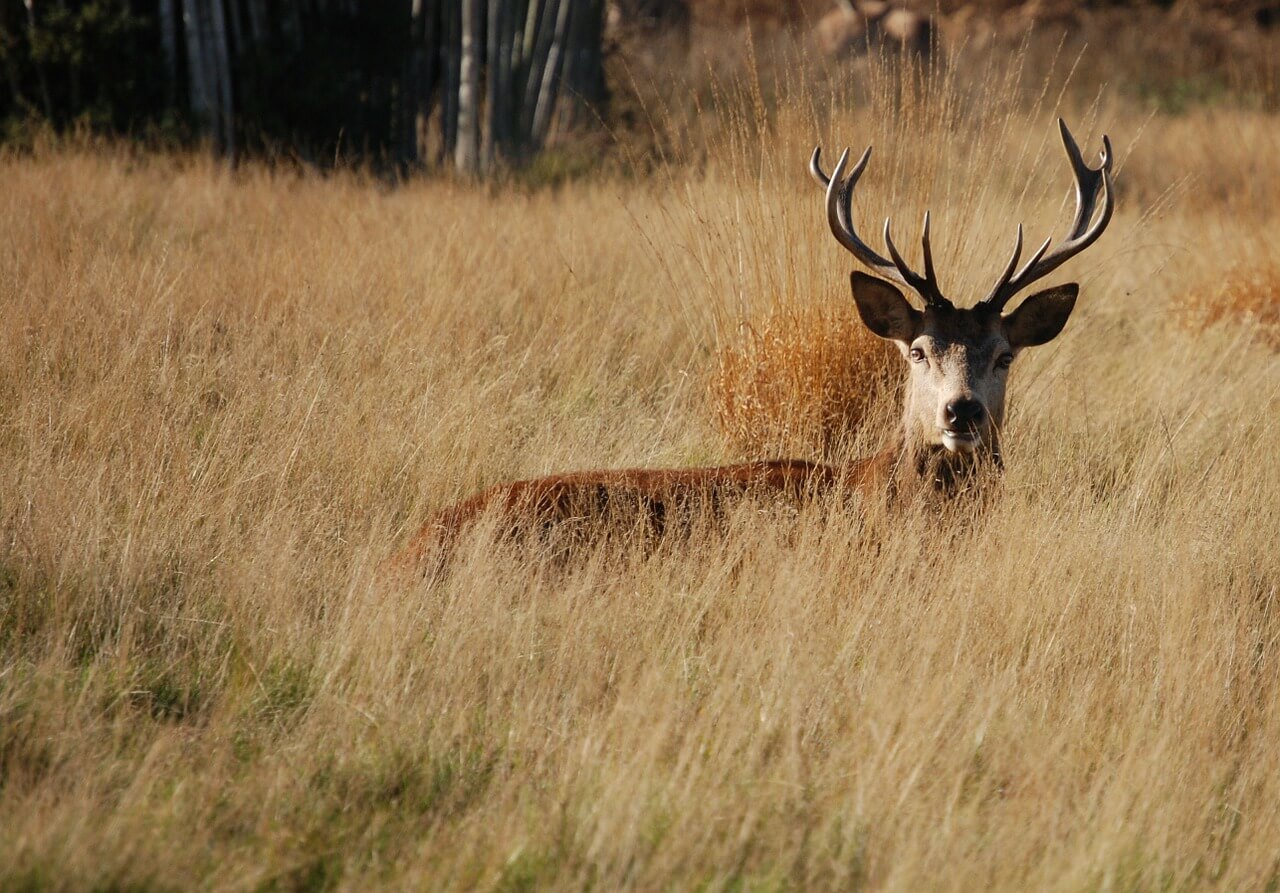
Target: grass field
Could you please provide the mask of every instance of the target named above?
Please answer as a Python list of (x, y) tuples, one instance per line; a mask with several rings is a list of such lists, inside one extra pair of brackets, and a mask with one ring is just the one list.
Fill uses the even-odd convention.
[[(1063, 79), (1019, 84), (1016, 64), (914, 90), (886, 79), (861, 102), (796, 90), (771, 112), (727, 101), (703, 163), (577, 180), (553, 191), (418, 180), (393, 189), (355, 173), (313, 178), (249, 167), (232, 175), (196, 158), (140, 156), (115, 148), (53, 148), (0, 160), (0, 889), (23, 889), (890, 890), (1269, 890), (1280, 884), (1280, 359), (1277, 355), (1280, 118), (1223, 102), (1164, 116), (1107, 88), (1088, 104), (1059, 96)], [(379, 569), (431, 512), (494, 481), (580, 467), (705, 465), (769, 448), (863, 455), (887, 436), (895, 408), (887, 397), (858, 406), (856, 427), (822, 443), (777, 421), (810, 393), (802, 383), (740, 411), (722, 431), (727, 373), (745, 356), (798, 382), (836, 380), (877, 346), (855, 337), (844, 354), (783, 332), (753, 355), (742, 340), (848, 314), (848, 258), (829, 236), (805, 165), (811, 146), (877, 145), (857, 211), (872, 232), (890, 211), (914, 257), (919, 213), (930, 206), (944, 287), (969, 301), (993, 278), (1021, 220), (1033, 242), (1066, 226), (1068, 174), (1053, 123), (1063, 113), (1093, 154), (1105, 129), (1118, 147), (1118, 213), (1103, 241), (1061, 272), (1084, 286), (1065, 335), (1014, 364), (1004, 484), (985, 512), (912, 512), (869, 525), (854, 506), (740, 504), (720, 526), (648, 550), (616, 538), (562, 563), (476, 535), (441, 576), (405, 581)]]

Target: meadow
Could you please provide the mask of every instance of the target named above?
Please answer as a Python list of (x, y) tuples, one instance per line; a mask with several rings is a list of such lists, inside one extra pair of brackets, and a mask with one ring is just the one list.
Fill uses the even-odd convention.
[[(1082, 89), (1069, 54), (1050, 65), (979, 54), (961, 77), (940, 65), (919, 79), (866, 68), (869, 89), (805, 80), (767, 91), (752, 79), (719, 92), (695, 151), (672, 162), (581, 177), (550, 188), (418, 178), (394, 186), (354, 170), (321, 177), (251, 164), (233, 173), (195, 155), (151, 155), (116, 145), (50, 145), (0, 160), (0, 889), (855, 890), (1273, 890), (1280, 884), (1280, 355), (1280, 118), (1252, 103), (1215, 101), (1162, 111), (1113, 85)], [(654, 546), (612, 537), (559, 561), (477, 530), (442, 573), (404, 578), (385, 565), (431, 512), (496, 481), (585, 467), (694, 465), (779, 454), (836, 460), (869, 452), (888, 436), (898, 412), (878, 347), (852, 324), (848, 256), (832, 241), (805, 166), (812, 147), (876, 146), (856, 207), (871, 233), (888, 213), (912, 254), (928, 206), (943, 286), (964, 303), (984, 293), (1024, 222), (1032, 243), (1065, 228), (1070, 178), (1053, 123), (1063, 114), (1093, 159), (1105, 131), (1116, 145), (1118, 212), (1104, 239), (1053, 278), (1082, 282), (1081, 302), (1062, 337), (1015, 362), (1003, 482), (985, 509), (944, 514), (913, 507), (871, 524), (856, 504), (823, 500), (794, 509), (747, 499), (716, 524)]]

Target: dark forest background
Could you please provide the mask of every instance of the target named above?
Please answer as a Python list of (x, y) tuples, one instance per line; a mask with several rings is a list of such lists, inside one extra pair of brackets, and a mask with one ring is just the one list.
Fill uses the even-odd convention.
[(537, 151), (556, 120), (606, 102), (602, 65), (604, 0), (315, 0), (293, 3), (278, 0), (0, 0), (0, 115), (6, 140), (20, 139), (36, 124), (61, 132), (82, 129), (167, 143), (203, 141), (231, 161), (244, 154), (292, 157), (320, 165), (338, 155), (403, 165), (447, 162), (471, 171), (502, 156), (514, 162)]
[[(0, 0), (0, 139), (18, 145), (36, 131), (106, 133), (160, 145), (204, 144), (232, 162), (248, 154), (324, 166), (342, 158), (387, 168), (448, 167), (468, 174), (526, 162), (557, 134), (609, 123), (611, 88), (605, 61), (624, 39), (652, 43), (664, 32), (745, 20), (809, 26), (838, 8), (857, 16), (881, 0), (490, 0), (47, 0)], [(900, 2), (923, 16), (951, 16), (971, 11), (1000, 15), (1025, 5), (1013, 0)], [(1272, 3), (1221, 0), (1213, 7), (1269, 25)], [(1170, 2), (1127, 3), (1117, 0), (1082, 2), (1034, 3), (1038, 13), (1096, 7), (1177, 5)]]

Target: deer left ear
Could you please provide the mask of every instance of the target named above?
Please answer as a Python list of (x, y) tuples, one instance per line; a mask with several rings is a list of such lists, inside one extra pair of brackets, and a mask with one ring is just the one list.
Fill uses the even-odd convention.
[(1079, 290), (1078, 284), (1070, 283), (1041, 291), (1029, 296), (1011, 313), (1004, 318), (1005, 331), (1011, 346), (1015, 350), (1044, 344), (1056, 337), (1063, 329), (1075, 305)]

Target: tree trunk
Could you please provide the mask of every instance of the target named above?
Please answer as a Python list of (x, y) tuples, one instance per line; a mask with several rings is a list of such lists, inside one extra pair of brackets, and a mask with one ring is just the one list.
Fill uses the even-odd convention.
[(212, 122), (212, 96), (207, 78), (207, 42), (201, 22), (200, 0), (183, 0), (183, 21), (186, 41), (188, 68), (189, 102), (190, 112), (196, 121), (199, 132), (208, 136)]
[[(519, 117), (519, 136), (522, 152), (527, 152), (535, 148), (534, 133), (534, 115), (543, 84), (549, 55), (554, 38), (554, 30), (559, 10), (568, 4), (571, 0), (531, 0), (531, 10), (530, 21), (533, 31), (525, 34), (525, 67), (524, 88)], [(536, 16), (532, 14), (535, 2), (537, 6)]]
[(427, 75), (426, 71), (428, 47), (428, 18), (434, 12), (425, 8), (424, 0), (411, 0), (409, 42), (402, 70), (397, 121), (397, 155), (402, 166), (410, 166), (420, 162), (422, 154), (418, 134), (418, 123), (422, 113)]
[(231, 164), (235, 165), (236, 155), (232, 77), (225, 10), (225, 0), (210, 0), (211, 12), (212, 61), (216, 76), (218, 119), (217, 123), (218, 147), (221, 155)]
[(501, 46), (509, 5), (505, 0), (488, 0), (486, 68), (486, 96), (485, 109), (486, 125), (483, 129), (482, 165), (486, 173), (494, 168), (502, 132), (503, 109), (507, 86), (502, 77), (501, 64), (502, 51)]
[(558, 96), (569, 28), (572, 0), (560, 0), (552, 39), (542, 74), (542, 80), (533, 117), (531, 140), (534, 149), (541, 149), (548, 135), (552, 115)]
[(503, 14), (503, 24), (499, 37), (497, 57), (494, 64), (495, 75), (497, 79), (499, 100), (495, 115), (496, 128), (495, 143), (501, 156), (508, 159), (512, 154), (514, 115), (519, 95), (513, 68), (513, 59), (520, 36), (518, 23), (524, 19), (517, 0), (502, 0)]
[(461, 30), (458, 103), (457, 142), (455, 150), (455, 166), (458, 171), (467, 174), (474, 174), (478, 171), (479, 149), (480, 50), (481, 32), (481, 0), (461, 0)]
[(566, 66), (562, 78), (563, 90), (567, 95), (562, 120), (568, 126), (578, 126), (585, 120), (589, 121), (597, 117), (608, 99), (603, 67), (603, 38), (604, 0), (578, 0), (578, 5), (573, 16), (567, 48)]
[(423, 24), (423, 51), (419, 91), (414, 109), (414, 134), (417, 156), (425, 160), (429, 121), (437, 86), (441, 78), (440, 66), (444, 63), (441, 49), (442, 35), (442, 19), (439, 4), (428, 0), (425, 11), (425, 20)]
[(460, 86), (460, 11), (457, 2), (443, 3), (444, 18), (442, 48), (444, 84), (441, 106), (442, 161), (452, 157), (457, 142), (458, 126), (458, 97)]
[(546, 2), (542, 0), (528, 0), (527, 12), (523, 34), (519, 49), (521, 64), (526, 66), (530, 64), (534, 55), (541, 26), (542, 18), (546, 10)]

